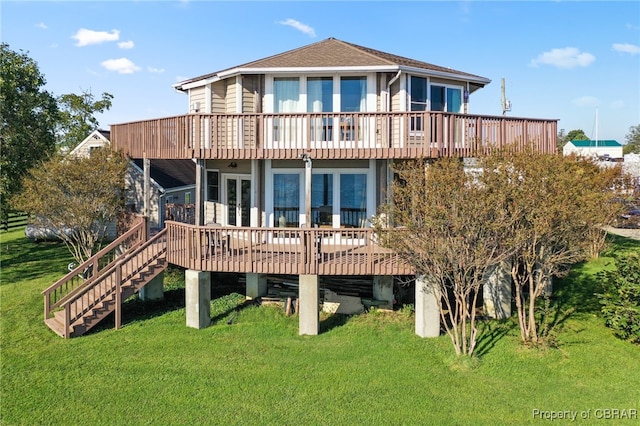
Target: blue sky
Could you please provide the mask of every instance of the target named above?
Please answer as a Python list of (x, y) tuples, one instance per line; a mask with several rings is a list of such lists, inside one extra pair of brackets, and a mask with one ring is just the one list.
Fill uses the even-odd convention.
[(98, 116), (102, 128), (116, 123), (187, 113), (187, 96), (173, 91), (172, 83), (234, 66), (332, 37), (372, 48), (487, 77), (493, 82), (470, 96), (471, 114), (501, 115), (500, 90), (502, 77), (506, 82), (506, 93), (513, 106), (509, 116), (559, 119), (559, 129), (582, 129), (591, 138), (624, 140), (630, 126), (640, 124), (640, 1), (406, 1), (306, 2), (286, 1), (67, 1), (1, 1), (1, 38), (14, 51), (22, 50), (35, 60), (47, 81), (46, 89), (56, 95), (89, 90), (98, 97), (103, 91), (114, 95), (112, 110)]

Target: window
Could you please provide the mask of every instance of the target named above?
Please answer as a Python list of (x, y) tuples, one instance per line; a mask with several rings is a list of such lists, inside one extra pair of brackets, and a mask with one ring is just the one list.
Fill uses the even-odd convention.
[[(307, 80), (307, 111), (316, 113), (329, 112), (333, 111), (333, 77), (309, 77)], [(331, 124), (332, 120), (330, 117), (324, 116), (322, 117), (315, 117), (311, 119), (310, 128), (312, 133), (310, 138), (315, 141), (327, 141), (332, 139), (332, 128)]]
[(276, 113), (291, 112), (298, 112), (299, 88), (299, 78), (286, 78), (274, 78), (273, 88), (274, 96), (274, 104), (273, 111)]
[(455, 113), (460, 112), (462, 103), (462, 88), (458, 87), (453, 87), (438, 85), (431, 85), (431, 111), (443, 111)]
[(313, 174), (311, 188), (311, 202), (312, 216), (311, 220), (313, 225), (332, 225), (333, 207), (333, 174)]
[(213, 202), (219, 202), (220, 196), (219, 171), (207, 170), (206, 175), (206, 200)]
[(191, 192), (185, 192), (185, 204), (190, 204), (192, 203), (191, 198)]
[(366, 110), (366, 77), (342, 77), (340, 81), (341, 108), (340, 112), (362, 112)]
[(273, 178), (274, 186), (274, 196), (273, 200), (275, 223), (276, 226), (285, 227), (295, 227), (299, 226), (300, 207), (300, 174), (274, 174)]
[[(410, 111), (427, 111), (427, 79), (422, 77), (411, 76), (410, 83)], [(422, 116), (411, 116), (411, 131), (423, 131), (424, 129), (422, 121)]]
[(367, 174), (340, 174), (340, 218), (341, 226), (346, 227), (359, 227), (364, 226), (366, 218), (367, 184)]

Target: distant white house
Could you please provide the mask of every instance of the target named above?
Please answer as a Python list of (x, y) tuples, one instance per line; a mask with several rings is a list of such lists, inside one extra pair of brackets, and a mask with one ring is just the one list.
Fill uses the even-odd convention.
[[(154, 228), (162, 228), (164, 225), (166, 205), (171, 203), (178, 204), (189, 204), (194, 202), (195, 195), (195, 163), (191, 160), (155, 160), (150, 160), (150, 182), (151, 186), (149, 220), (150, 226)], [(142, 159), (131, 159), (126, 179), (128, 188), (127, 203), (130, 209), (137, 212), (142, 212), (144, 177)], [(110, 132), (105, 130), (95, 130), (68, 154), (86, 158), (91, 155), (91, 150), (110, 145)], [(114, 228), (110, 233), (116, 232)]]
[(585, 157), (597, 157), (603, 159), (623, 159), (623, 145), (615, 140), (573, 140), (564, 145), (563, 150), (563, 155), (567, 156), (568, 155), (574, 154)]

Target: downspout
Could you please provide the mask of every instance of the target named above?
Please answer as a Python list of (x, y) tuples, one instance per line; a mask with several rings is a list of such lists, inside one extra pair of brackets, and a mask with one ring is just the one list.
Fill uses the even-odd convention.
[[(393, 178), (393, 172), (392, 168), (393, 160), (391, 159), (387, 159), (386, 175), (386, 193), (388, 198), (387, 201), (392, 200)], [(399, 79), (402, 72), (401, 68), (397, 73), (387, 84), (387, 107), (386, 105), (387, 112), (391, 112), (391, 94), (390, 90), (393, 83)], [(392, 137), (391, 133), (391, 129), (389, 125), (387, 137), (388, 137), (390, 143)]]
[(391, 99), (390, 90), (391, 86), (400, 76), (403, 70), (399, 70), (397, 74), (387, 83), (387, 103), (386, 108), (387, 112), (390, 112), (391, 106)]

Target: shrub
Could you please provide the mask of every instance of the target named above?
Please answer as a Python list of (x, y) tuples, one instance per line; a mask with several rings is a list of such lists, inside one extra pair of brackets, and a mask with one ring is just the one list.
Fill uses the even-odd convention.
[(606, 321), (606, 325), (614, 330), (614, 334), (621, 339), (640, 345), (640, 253), (628, 253), (615, 258), (616, 269), (611, 271), (603, 271), (599, 275), (602, 281), (603, 293), (598, 295), (602, 306), (601, 310)]

